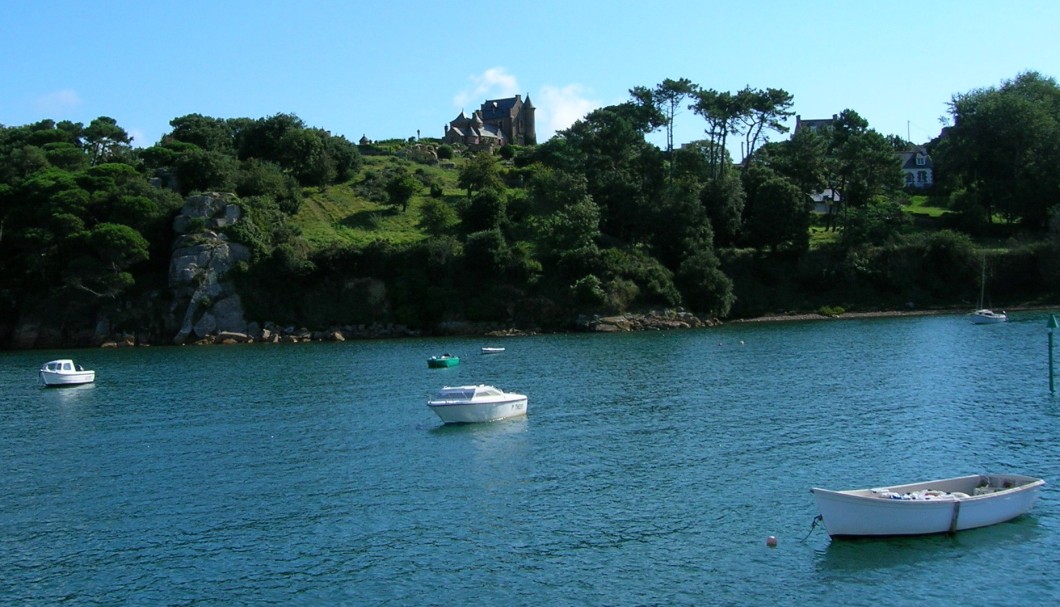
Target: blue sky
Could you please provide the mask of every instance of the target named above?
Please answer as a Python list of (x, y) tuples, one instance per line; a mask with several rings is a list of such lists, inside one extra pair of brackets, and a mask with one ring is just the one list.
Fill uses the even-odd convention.
[[(848, 108), (857, 111), (876, 130), (925, 142), (938, 133), (952, 95), (1000, 84), (1029, 69), (1060, 79), (1060, 2), (1041, 0), (840, 1), (836, 0), (656, 1), (539, 0), (518, 2), (395, 0), (388, 1), (10, 0), (0, 20), (0, 125), (17, 126), (49, 118), (87, 123), (99, 116), (111, 116), (143, 146), (153, 145), (169, 130), (172, 118), (194, 113), (221, 118), (260, 118), (282, 112), (296, 114), (308, 124), (354, 140), (443, 135), (443, 126), (463, 109), (470, 112), (487, 99), (528, 93), (536, 106), (539, 141), (543, 141), (593, 109), (627, 100), (629, 88), (685, 77), (704, 88), (736, 92), (744, 87), (784, 89), (794, 96), (794, 111), (806, 118), (824, 118)], [(704, 120), (687, 110), (675, 119), (675, 144), (703, 138)]]

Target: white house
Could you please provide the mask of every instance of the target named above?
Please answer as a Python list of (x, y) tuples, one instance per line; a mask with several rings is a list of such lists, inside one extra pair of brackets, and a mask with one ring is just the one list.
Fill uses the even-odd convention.
[(925, 148), (920, 147), (899, 153), (901, 167), (904, 177), (904, 183), (905, 187), (924, 188), (933, 185), (932, 161)]

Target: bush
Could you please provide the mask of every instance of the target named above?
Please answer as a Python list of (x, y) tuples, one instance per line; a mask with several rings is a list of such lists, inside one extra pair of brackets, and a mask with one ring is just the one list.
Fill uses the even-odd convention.
[(607, 295), (604, 290), (600, 279), (594, 275), (590, 274), (579, 279), (570, 287), (571, 297), (577, 305), (593, 308), (603, 306), (607, 301)]
[(459, 219), (455, 210), (443, 201), (436, 198), (432, 198), (425, 201), (420, 209), (420, 218), (419, 226), (431, 234), (437, 236), (447, 232), (458, 223)]

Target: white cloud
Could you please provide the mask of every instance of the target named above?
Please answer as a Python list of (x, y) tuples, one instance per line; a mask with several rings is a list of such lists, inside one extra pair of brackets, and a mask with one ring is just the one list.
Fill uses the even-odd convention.
[(50, 93), (37, 98), (34, 102), (35, 111), (49, 118), (62, 118), (66, 116), (66, 112), (78, 108), (81, 104), (81, 100), (76, 92), (72, 90), (67, 89)]
[(579, 84), (570, 84), (562, 87), (546, 85), (541, 88), (538, 99), (534, 101), (534, 105), (537, 109), (536, 116), (538, 141), (543, 142), (552, 137), (555, 132), (569, 127), (592, 111), (602, 106), (602, 102), (588, 97), (589, 91)]
[(520, 92), (518, 81), (515, 76), (508, 73), (504, 67), (492, 67), (477, 75), (471, 75), (468, 79), (471, 84), (466, 88), (457, 93), (453, 100), (455, 106), (461, 109), (477, 109), (482, 101), (491, 98), (501, 98), (510, 97)]
[(126, 132), (132, 138), (131, 146), (141, 148), (148, 146), (144, 132), (138, 129), (130, 129)]

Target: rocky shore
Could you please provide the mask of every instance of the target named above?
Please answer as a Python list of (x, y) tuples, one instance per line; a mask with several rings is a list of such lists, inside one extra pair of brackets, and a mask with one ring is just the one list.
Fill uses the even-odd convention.
[(952, 310), (888, 310), (857, 312), (846, 312), (835, 315), (828, 315), (817, 313), (792, 313), (771, 315), (742, 319), (736, 319), (728, 322), (734, 323), (782, 322), (789, 321), (828, 320), (853, 319), (897, 317), (927, 316), (951, 314), (956, 313)]
[[(247, 332), (221, 331), (187, 342), (191, 345), (274, 343), (338, 342), (350, 340), (413, 337), (424, 336), (422, 332), (400, 324), (383, 323), (334, 327), (322, 331), (265, 323), (260, 327), (255, 323), (249, 323)], [(725, 323), (717, 318), (702, 318), (684, 310), (667, 309), (607, 316), (579, 316), (572, 327), (577, 332), (610, 333), (679, 330), (718, 326)], [(731, 324), (746, 323), (838, 320), (873, 318), (924, 316), (960, 313), (949, 309), (933, 310), (886, 310), (844, 313), (831, 316), (815, 313), (788, 313), (724, 321)], [(430, 334), (441, 336), (515, 337), (540, 334), (541, 330), (536, 328), (524, 329), (509, 327), (494, 323), (451, 321), (440, 325)], [(138, 342), (132, 337), (104, 342), (101, 347), (125, 347), (148, 344)]]
[(699, 328), (720, 325), (721, 321), (715, 318), (705, 319), (683, 310), (668, 310), (652, 310), (645, 313), (635, 314), (631, 313), (609, 316), (579, 316), (575, 322), (576, 329), (581, 331), (610, 333), (621, 332), (674, 330), (679, 329)]

